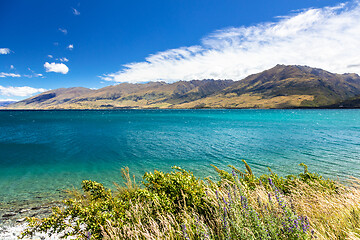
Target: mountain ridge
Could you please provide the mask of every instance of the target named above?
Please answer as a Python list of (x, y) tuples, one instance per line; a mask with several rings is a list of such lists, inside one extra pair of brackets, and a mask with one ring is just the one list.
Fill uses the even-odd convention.
[(4, 107), (11, 104), (16, 102), (17, 101), (7, 100), (0, 100), (0, 107)]
[(295, 108), (340, 107), (341, 103), (360, 97), (360, 76), (354, 73), (338, 74), (332, 73), (319, 68), (297, 65), (282, 65), (278, 64), (272, 68), (249, 76), (239, 81), (206, 79), (202, 80), (178, 81), (173, 83), (157, 82), (151, 82), (142, 84), (122, 83), (95, 90), (80, 87), (68, 88), (62, 88), (48, 91), (4, 107), (1, 109), (104, 109), (137, 108), (141, 109), (154, 108), (168, 108), (172, 109), (191, 108)]

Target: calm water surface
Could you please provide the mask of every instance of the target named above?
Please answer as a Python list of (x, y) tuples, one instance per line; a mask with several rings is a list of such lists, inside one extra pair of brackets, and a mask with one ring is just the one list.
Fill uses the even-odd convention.
[(79, 186), (82, 179), (96, 180), (110, 187), (113, 181), (120, 181), (120, 169), (127, 165), (139, 181), (145, 171), (161, 170), (170, 171), (170, 167), (176, 165), (191, 170), (199, 177), (205, 177), (214, 174), (211, 164), (224, 168), (229, 164), (242, 167), (240, 160), (245, 158), (257, 174), (266, 172), (268, 167), (283, 175), (300, 172), (299, 162), (307, 163), (311, 171), (319, 172), (327, 177), (345, 179), (351, 175), (360, 178), (360, 110), (122, 110), (118, 111), (0, 111), (0, 202), (18, 201), (49, 198), (58, 194), (60, 190)]

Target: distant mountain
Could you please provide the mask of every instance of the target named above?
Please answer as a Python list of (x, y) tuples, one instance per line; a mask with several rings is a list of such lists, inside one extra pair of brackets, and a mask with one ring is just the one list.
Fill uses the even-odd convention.
[(15, 101), (1, 101), (0, 99), (0, 107), (3, 107), (11, 104), (17, 102)]
[(230, 80), (194, 80), (192, 81), (180, 81), (170, 84), (162, 82), (153, 82), (142, 84), (137, 84), (123, 83), (113, 86), (106, 87), (96, 90), (92, 90), (85, 88), (80, 88), (58, 89), (49, 91), (11, 105), (7, 108), (22, 109), (81, 109), (136, 108), (171, 108), (181, 103), (185, 103), (204, 98), (222, 90), (234, 83)]
[(193, 102), (190, 104), (184, 104), (180, 107), (189, 107), (194, 104), (198, 106), (216, 108), (216, 107), (235, 108), (286, 108), (309, 107), (319, 107), (328, 106), (347, 99), (360, 95), (360, 76), (356, 74), (334, 74), (321, 69), (313, 68), (305, 66), (283, 65), (276, 65), (275, 67), (257, 74), (251, 75), (240, 81), (235, 82), (232, 85), (213, 96)]
[(18, 102), (14, 103), (6, 108), (21, 109), (43, 109), (54, 108), (54, 106), (59, 106), (65, 104), (75, 98), (87, 93), (93, 91), (87, 88), (77, 87), (71, 88), (61, 88), (44, 92), (40, 94)]
[(334, 74), (324, 70), (305, 66), (285, 65), (276, 65), (275, 67), (257, 74), (251, 75), (240, 81), (224, 80), (203, 80), (181, 81), (169, 84), (162, 82), (153, 82), (142, 84), (136, 84), (124, 83), (95, 90), (84, 88), (72, 88), (52, 90), (7, 106), (8, 109), (107, 109), (130, 108), (288, 108), (311, 107), (338, 107), (341, 102), (348, 101), (355, 101), (360, 95), (360, 76), (356, 74)]

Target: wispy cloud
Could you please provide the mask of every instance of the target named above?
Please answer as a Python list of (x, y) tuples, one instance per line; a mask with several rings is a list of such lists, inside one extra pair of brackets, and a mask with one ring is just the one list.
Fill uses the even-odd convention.
[(69, 69), (65, 64), (61, 63), (54, 63), (56, 62), (50, 63), (46, 62), (44, 65), (44, 66), (46, 70), (46, 72), (52, 72), (66, 74), (68, 73)]
[(12, 51), (8, 48), (0, 48), (0, 54), (10, 54), (11, 52)]
[(69, 60), (65, 57), (57, 59), (62, 62), (68, 62)]
[(30, 74), (23, 75), (23, 76), (28, 78), (39, 77), (43, 77), (43, 74), (39, 74), (34, 71), (30, 68), (27, 69), (32, 73)]
[(67, 35), (68, 32), (67, 29), (61, 28), (59, 28), (57, 29), (65, 35)]
[[(36, 77), (43, 77), (43, 74), (39, 74), (34, 72), (32, 69), (28, 68), (28, 70), (32, 73), (30, 74), (26, 74), (22, 75), (15, 73), (9, 73), (1, 72), (0, 74), (0, 78), (11, 77), (25, 77), (29, 78)], [(14, 70), (15, 68), (12, 64), (10, 67), (11, 70)]]
[(22, 76), (29, 78), (38, 77), (43, 77), (43, 74), (39, 74), (35, 73), (33, 74), (26, 74)]
[(8, 96), (12, 97), (11, 96), (25, 97), (30, 96), (36, 93), (40, 93), (48, 90), (41, 88), (34, 88), (26, 86), (20, 87), (12, 87), (14, 86), (5, 87), (0, 85), (0, 95)]
[(0, 74), (0, 78), (11, 77), (21, 77), (21, 75), (19, 74), (11, 73), (7, 73), (1, 72)]
[(53, 55), (47, 55), (48, 58), (53, 58)]
[(104, 75), (100, 77), (105, 81), (128, 82), (164, 81), (169, 82), (179, 80), (204, 79), (210, 78), (219, 79), (230, 79), (239, 80), (250, 74), (256, 73), (279, 64), (290, 64), (307, 65), (322, 68), (334, 72), (342, 73), (350, 71), (360, 73), (360, 66), (356, 66), (360, 61), (360, 5), (359, 1), (331, 7), (301, 10), (288, 16), (279, 17), (275, 22), (262, 23), (257, 25), (219, 30), (202, 39), (202, 44), (198, 46), (182, 47), (161, 52), (151, 55), (142, 62), (125, 64), (119, 72)]
[(360, 64), (351, 64), (346, 67), (350, 68), (356, 68), (360, 67)]
[(13, 101), (19, 101), (15, 99), (10, 98), (12, 99), (9, 98), (5, 99), (1, 99), (0, 97), (0, 102), (4, 102)]
[(72, 11), (74, 15), (80, 15), (80, 13), (77, 9), (73, 8), (72, 7)]
[(71, 45), (67, 45), (69, 46), (67, 47), (69, 50), (73, 50), (74, 49), (74, 45), (73, 44), (69, 44)]

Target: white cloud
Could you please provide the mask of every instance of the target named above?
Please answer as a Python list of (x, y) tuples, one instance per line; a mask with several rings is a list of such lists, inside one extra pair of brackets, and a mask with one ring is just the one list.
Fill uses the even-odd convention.
[(0, 74), (0, 78), (9, 77), (21, 77), (21, 75), (19, 74), (11, 73), (7, 73), (1, 72)]
[(57, 59), (62, 62), (68, 62), (69, 60), (65, 57)]
[(145, 61), (126, 64), (119, 72), (101, 75), (102, 80), (121, 82), (130, 82), (163, 81), (170, 82), (178, 80), (205, 79), (209, 78), (220, 79), (230, 79), (239, 80), (251, 74), (270, 68), (277, 64), (290, 64), (305, 65), (322, 68), (336, 73), (353, 72), (360, 73), (360, 2), (354, 2), (339, 5), (335, 7), (328, 7), (317, 9), (308, 9), (280, 18), (275, 22), (264, 23), (252, 26), (225, 29), (217, 31), (201, 40), (202, 44), (198, 46), (182, 47), (150, 55)]
[(53, 55), (48, 55), (48, 58), (53, 58)]
[(11, 50), (8, 48), (0, 48), (0, 54), (10, 54)]
[(67, 48), (70, 50), (73, 50), (74, 47), (73, 44), (70, 44), (70, 46), (69, 44)]
[(60, 31), (65, 35), (67, 35), (68, 32), (67, 29), (62, 28), (58, 28), (59, 32)]
[(0, 102), (14, 101), (18, 101), (19, 100), (13, 99), (1, 99), (0, 97)]
[(30, 68), (27, 69), (32, 73), (29, 75), (24, 75), (22, 76), (30, 78), (35, 77), (43, 77), (43, 74), (34, 73), (36, 72), (34, 71)]
[(26, 97), (32, 95), (36, 93), (40, 93), (48, 90), (41, 88), (34, 88), (26, 86), (22, 87), (15, 87), (11, 86), (9, 87), (5, 87), (0, 85), (0, 95), (9, 96), (13, 96)]
[(46, 72), (54, 72), (58, 73), (67, 74), (69, 70), (69, 69), (65, 64), (61, 63), (54, 63), (56, 62), (50, 63), (46, 62), (44, 65), (44, 66), (46, 70)]
[(113, 81), (114, 79), (113, 80), (113, 75), (116, 75), (114, 74), (107, 74), (109, 75), (99, 76), (98, 77), (105, 81)]
[(80, 13), (77, 9), (73, 8), (72, 8), (74, 16), (75, 15), (80, 15)]
[(12, 70), (15, 69), (14, 65), (10, 65), (10, 69)]
[(35, 73), (31, 75), (23, 75), (23, 76), (28, 78), (39, 77), (44, 77), (42, 76), (44, 75)]

